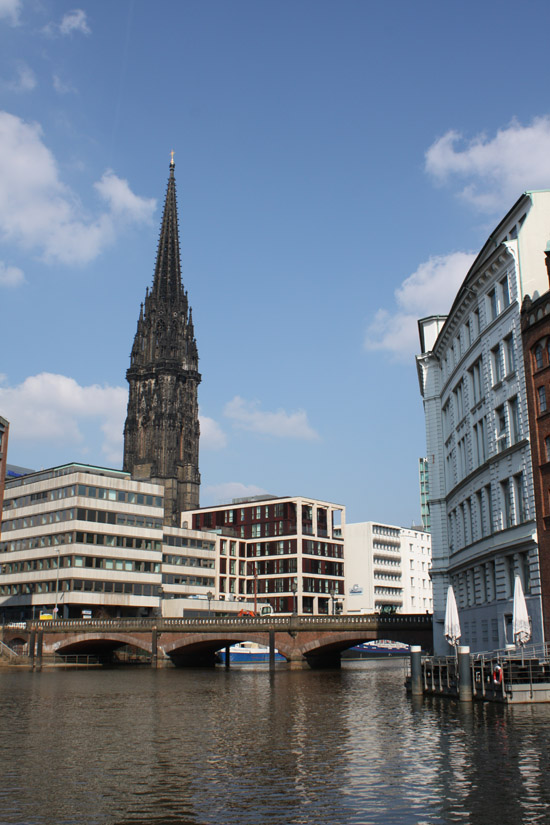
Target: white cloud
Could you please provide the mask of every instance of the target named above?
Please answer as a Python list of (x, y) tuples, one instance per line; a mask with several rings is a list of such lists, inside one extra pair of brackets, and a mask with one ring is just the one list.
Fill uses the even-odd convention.
[(4, 286), (7, 287), (17, 287), (25, 281), (24, 274), (20, 268), (9, 266), (2, 261), (0, 261), (0, 287)]
[(42, 373), (28, 378), (15, 387), (0, 386), (0, 413), (10, 421), (10, 436), (21, 441), (40, 441), (78, 445), (81, 450), (86, 444), (81, 428), (95, 421), (102, 433), (102, 451), (107, 463), (120, 466), (122, 459), (123, 427), (126, 413), (127, 399), (127, 390), (123, 388), (97, 385), (81, 386), (74, 379), (58, 374)]
[(63, 94), (76, 93), (76, 88), (69, 82), (63, 81), (58, 75), (54, 74), (52, 78), (53, 86), (55, 91), (59, 94)]
[(445, 256), (436, 256), (421, 264), (415, 272), (403, 281), (395, 291), (396, 308), (390, 311), (383, 309), (378, 310), (366, 333), (365, 346), (367, 350), (384, 350), (390, 353), (398, 360), (408, 359), (418, 350), (419, 344), (418, 340), (417, 321), (423, 316), (448, 313), (458, 290), (475, 258), (474, 253), (456, 252)]
[(126, 181), (120, 179), (109, 170), (96, 185), (96, 190), (107, 203), (109, 209), (93, 218), (86, 215), (74, 193), (61, 181), (56, 160), (43, 141), (41, 126), (27, 123), (18, 117), (0, 110), (0, 235), (26, 249), (36, 249), (45, 261), (67, 264), (85, 264), (97, 257), (108, 244), (113, 242), (122, 219), (139, 223), (150, 222), (156, 203), (154, 199), (141, 198), (132, 193)]
[(212, 450), (221, 449), (225, 447), (227, 443), (227, 438), (220, 426), (214, 419), (201, 415), (199, 416), (200, 426), (200, 442), (201, 448), (212, 449)]
[(102, 177), (94, 186), (101, 196), (108, 204), (112, 213), (130, 220), (138, 222), (148, 222), (155, 207), (155, 200), (141, 198), (132, 192), (127, 181), (116, 176), (112, 170), (107, 170)]
[(17, 25), (19, 21), (19, 14), (21, 10), (21, 0), (0, 0), (0, 19), (6, 18), (10, 20), (13, 25)]
[(92, 32), (88, 24), (86, 13), (80, 9), (76, 9), (65, 14), (59, 26), (60, 33), (65, 36), (77, 32), (88, 35)]
[(309, 424), (306, 413), (303, 409), (289, 414), (282, 409), (275, 412), (265, 412), (259, 409), (259, 402), (246, 400), (237, 396), (225, 405), (224, 415), (229, 418), (239, 427), (246, 430), (277, 437), (313, 440), (319, 437)]
[(510, 206), (526, 190), (550, 187), (550, 116), (535, 118), (529, 126), (523, 126), (514, 119), (507, 127), (499, 130), (492, 139), (482, 134), (467, 142), (459, 132), (450, 131), (434, 142), (426, 153), (426, 171), (442, 184), (452, 181), (460, 181), (459, 195), (482, 211), (490, 213), (503, 211), (503, 204)]
[(16, 71), (16, 77), (11, 80), (4, 80), (0, 81), (0, 86), (3, 90), (16, 93), (24, 93), (32, 90), (36, 87), (37, 83), (35, 74), (29, 66), (23, 62), (19, 62)]
[(243, 498), (268, 493), (264, 489), (255, 485), (246, 485), (240, 482), (227, 482), (216, 485), (205, 486), (201, 491), (201, 498), (203, 501), (203, 505), (209, 505), (211, 506), (220, 504), (229, 503), (235, 498)]
[(88, 22), (86, 13), (80, 9), (75, 9), (65, 14), (59, 24), (51, 22), (45, 26), (42, 30), (44, 34), (50, 37), (63, 36), (71, 36), (74, 32), (86, 35), (91, 35), (91, 29)]
[[(123, 432), (127, 409), (128, 388), (96, 385), (82, 386), (72, 378), (57, 374), (43, 373), (27, 378), (20, 384), (12, 387), (7, 384), (7, 376), (0, 374), (0, 414), (10, 420), (10, 436), (20, 441), (45, 442), (67, 445), (74, 444), (80, 454), (89, 453), (92, 449), (87, 440), (100, 438), (101, 450), (107, 466), (122, 466)], [(226, 437), (218, 424), (211, 418), (200, 416), (201, 434), (201, 449), (220, 449), (226, 445)]]

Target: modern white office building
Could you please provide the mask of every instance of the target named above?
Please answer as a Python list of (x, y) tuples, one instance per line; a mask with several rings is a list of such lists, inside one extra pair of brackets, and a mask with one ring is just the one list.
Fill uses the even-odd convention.
[(6, 619), (29, 618), (43, 610), (67, 618), (80, 618), (83, 614), (95, 616), (178, 616), (214, 612), (235, 612), (253, 605), (228, 598), (217, 590), (220, 552), (219, 535), (164, 524), (164, 486), (147, 481), (135, 481), (125, 472), (75, 463), (6, 480), (0, 547), (0, 614)]
[(448, 654), (443, 625), (448, 584), (454, 586), (462, 629), (461, 642), (478, 651), (500, 648), (511, 642), (512, 605), (515, 574), (520, 574), (532, 624), (532, 642), (543, 642), (539, 567), (520, 317), (521, 302), (526, 294), (536, 297), (549, 288), (544, 253), (550, 238), (550, 191), (525, 192), (491, 234), (465, 277), (447, 316), (435, 315), (419, 321), (421, 353), (416, 360), (426, 423), (426, 454), (429, 459), (430, 484), (429, 503), (432, 540), (432, 574), (434, 590), (434, 652)]
[(369, 613), (390, 611), (407, 614), (432, 612), (432, 591), (430, 574), (431, 560), (431, 538), (429, 533), (420, 528), (409, 529), (370, 521), (345, 525), (345, 588), (347, 613)]

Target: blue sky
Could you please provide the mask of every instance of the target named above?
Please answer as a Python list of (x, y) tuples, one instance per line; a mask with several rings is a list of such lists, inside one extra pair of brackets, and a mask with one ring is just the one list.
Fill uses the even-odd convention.
[(299, 494), (347, 504), (349, 521), (381, 520), (406, 526), (420, 518), (417, 461), (425, 450), (424, 420), (415, 367), (418, 316), (446, 312), (475, 252), (524, 189), (550, 187), (550, 111), (547, 36), (550, 18), (548, 3), (479, 3), (252, 0), (193, 2), (0, 0), (0, 314), (2, 333), (0, 413), (11, 421), (9, 462), (36, 468), (72, 461), (120, 467), (127, 388), (125, 374), (141, 301), (151, 282), (171, 149), (175, 151), (183, 272), (193, 310), (203, 381), (200, 388), (202, 504), (218, 503), (248, 493)]

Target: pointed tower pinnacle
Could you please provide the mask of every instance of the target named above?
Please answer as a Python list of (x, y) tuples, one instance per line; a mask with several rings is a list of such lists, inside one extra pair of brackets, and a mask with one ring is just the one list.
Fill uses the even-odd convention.
[(201, 379), (198, 369), (198, 353), (187, 295), (182, 285), (175, 177), (175, 165), (172, 153), (152, 289), (146, 289), (145, 301), (140, 311), (127, 377), (130, 386), (127, 416), (124, 433), (124, 470), (131, 473), (134, 478), (158, 480), (165, 485), (165, 523), (179, 525), (181, 511), (199, 507), (199, 430), (197, 389)]

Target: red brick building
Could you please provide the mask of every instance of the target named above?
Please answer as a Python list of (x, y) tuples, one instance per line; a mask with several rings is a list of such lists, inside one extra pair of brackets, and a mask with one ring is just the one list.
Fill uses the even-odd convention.
[(329, 614), (335, 612), (344, 596), (344, 542), (342, 537), (346, 508), (331, 503), (299, 497), (277, 498), (260, 496), (247, 499), (236, 499), (230, 504), (203, 508), (182, 513), (182, 524), (194, 529), (220, 533), (219, 579), (217, 589), (220, 595), (229, 600), (256, 597), (271, 604), (276, 613)]
[[(9, 423), (7, 420), (0, 416), (0, 513), (2, 512), (4, 496), (5, 483), (7, 460), (8, 441), (9, 429)], [(0, 530), (1, 528), (1, 519), (0, 521)]]
[(524, 300), (521, 313), (521, 322), (524, 356), (526, 389), (533, 470), (533, 478), (539, 553), (544, 634), (546, 641), (550, 640), (550, 291), (532, 301), (528, 295)]

